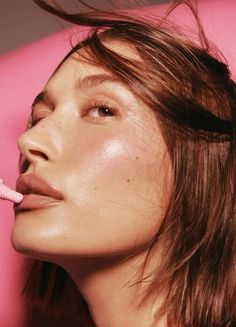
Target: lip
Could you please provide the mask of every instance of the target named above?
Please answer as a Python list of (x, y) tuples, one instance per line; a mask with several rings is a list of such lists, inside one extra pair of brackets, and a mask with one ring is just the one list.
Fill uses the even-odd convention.
[(16, 182), (16, 191), (23, 194), (23, 199), (20, 203), (14, 204), (14, 208), (16, 212), (23, 210), (35, 209), (39, 209), (54, 205), (59, 203), (63, 198), (62, 194), (56, 189), (53, 185), (49, 184), (40, 177), (33, 174), (26, 175), (20, 175)]
[(34, 194), (27, 194), (25, 195), (24, 196), (22, 202), (14, 206), (15, 212), (18, 212), (24, 210), (40, 209), (55, 205), (59, 203), (59, 200), (46, 196)]

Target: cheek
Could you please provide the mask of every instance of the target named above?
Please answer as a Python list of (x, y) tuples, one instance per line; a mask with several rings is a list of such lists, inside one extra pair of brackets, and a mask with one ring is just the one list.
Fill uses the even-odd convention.
[(155, 234), (160, 224), (164, 209), (164, 196), (163, 187), (165, 183), (163, 178), (165, 172), (160, 167), (163, 163), (163, 157), (153, 162), (153, 151), (151, 152), (125, 138), (119, 138), (101, 139), (96, 138), (96, 141), (90, 143), (89, 148), (83, 153), (82, 149), (73, 165), (68, 169), (67, 179), (68, 185), (67, 211), (69, 218), (67, 221), (66, 232), (69, 238), (70, 233), (74, 233), (72, 238), (77, 238), (80, 230), (85, 238), (83, 244), (90, 244), (92, 248), (102, 252), (102, 246), (107, 251), (112, 244), (110, 250), (125, 251), (144, 244)]
[(73, 180), (83, 179), (87, 181), (91, 179), (104, 177), (121, 178), (126, 180), (133, 175), (137, 177), (142, 177), (144, 174), (146, 178), (147, 173), (151, 173), (150, 169), (154, 168), (158, 171), (161, 164), (162, 164), (161, 159), (164, 155), (166, 150), (161, 139), (156, 140), (156, 144), (152, 145), (150, 143), (150, 138), (142, 139), (142, 135), (127, 134), (123, 130), (123, 135), (113, 136), (112, 133), (96, 134), (91, 132), (92, 138), (89, 134), (78, 142), (74, 140), (70, 141), (75, 146), (72, 148), (67, 146), (67, 150), (64, 153), (61, 162), (63, 162), (62, 170), (66, 172), (66, 176), (71, 177), (71, 181), (73, 185)]
[(131, 137), (109, 137), (105, 136), (94, 137), (94, 139), (79, 147), (80, 150), (76, 153), (73, 151), (63, 158), (65, 159), (64, 165), (67, 171), (64, 177), (67, 188), (66, 192), (70, 197), (76, 197), (80, 194), (93, 191), (98, 191), (94, 193), (101, 194), (102, 190), (110, 198), (109, 191), (119, 191), (122, 193), (129, 190), (134, 190), (137, 184), (143, 187), (148, 184), (149, 186), (153, 178), (154, 171), (160, 171), (160, 162), (161, 152), (153, 163), (153, 152), (149, 152), (148, 149), (132, 141)]

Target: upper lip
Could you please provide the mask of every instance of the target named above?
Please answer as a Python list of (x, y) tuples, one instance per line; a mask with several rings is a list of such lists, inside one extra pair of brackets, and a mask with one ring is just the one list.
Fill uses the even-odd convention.
[(53, 186), (44, 181), (43, 178), (33, 174), (28, 174), (26, 175), (21, 175), (17, 178), (16, 185), (16, 191), (22, 193), (23, 195), (28, 194), (35, 194), (47, 196), (54, 198), (58, 200), (62, 200), (63, 198), (62, 194)]

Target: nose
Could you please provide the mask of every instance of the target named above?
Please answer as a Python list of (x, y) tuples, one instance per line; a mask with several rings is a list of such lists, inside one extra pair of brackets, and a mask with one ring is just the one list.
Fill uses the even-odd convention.
[(44, 137), (41, 133), (39, 134), (35, 134), (37, 133), (32, 131), (34, 130), (29, 130), (21, 135), (18, 140), (17, 144), (20, 152), (20, 157), (19, 166), (21, 173), (23, 168), (23, 166), (28, 168), (29, 164), (34, 165), (47, 162), (52, 159), (52, 150), (50, 149), (50, 145), (49, 140)]
[(25, 172), (30, 166), (33, 168), (36, 166), (43, 165), (51, 163), (56, 163), (62, 158), (63, 150), (71, 140), (67, 138), (72, 134), (73, 127), (76, 121), (73, 115), (64, 114), (68, 112), (68, 108), (64, 105), (65, 106), (58, 107), (51, 113), (41, 121), (36, 124), (35, 126), (29, 129), (20, 136), (18, 140), (18, 147), (20, 152), (19, 169), (21, 173)]

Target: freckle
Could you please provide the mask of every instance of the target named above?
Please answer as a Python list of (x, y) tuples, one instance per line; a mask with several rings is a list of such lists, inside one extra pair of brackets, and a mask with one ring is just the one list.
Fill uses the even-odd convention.
[(127, 183), (131, 182), (130, 181), (130, 179), (127, 179)]
[(136, 156), (136, 160), (139, 160), (139, 158), (140, 157)]
[(94, 190), (97, 190), (97, 187), (95, 187)]

